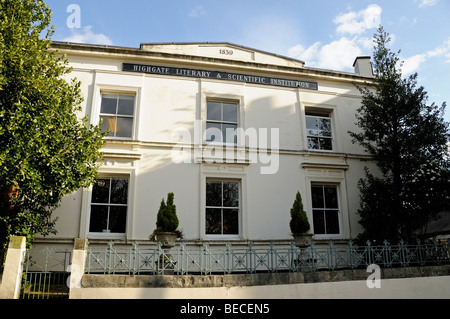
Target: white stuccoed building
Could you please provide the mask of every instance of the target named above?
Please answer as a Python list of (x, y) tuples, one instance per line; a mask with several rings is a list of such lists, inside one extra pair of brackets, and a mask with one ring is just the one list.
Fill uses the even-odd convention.
[(104, 160), (97, 183), (89, 189), (81, 189), (66, 198), (55, 212), (58, 234), (36, 240), (36, 244), (72, 244), (74, 238), (88, 238), (90, 243), (105, 243), (109, 241), (149, 243), (148, 238), (155, 228), (156, 217), (161, 200), (170, 192), (174, 193), (178, 216), (185, 241), (189, 243), (242, 243), (264, 241), (288, 242), (292, 240), (289, 225), (291, 208), (298, 190), (301, 194), (315, 241), (350, 240), (362, 230), (358, 223), (359, 193), (357, 185), (365, 166), (375, 167), (362, 149), (351, 141), (348, 131), (356, 131), (355, 114), (361, 102), (361, 96), (355, 85), (373, 81), (370, 57), (360, 57), (355, 60), (355, 73), (350, 73), (309, 68), (301, 61), (229, 43), (178, 43), (144, 44), (138, 49), (55, 42), (53, 47), (66, 55), (73, 70), (69, 77), (79, 79), (84, 100), (80, 117), (88, 116), (93, 125), (103, 119), (103, 128), (111, 130), (104, 149)]

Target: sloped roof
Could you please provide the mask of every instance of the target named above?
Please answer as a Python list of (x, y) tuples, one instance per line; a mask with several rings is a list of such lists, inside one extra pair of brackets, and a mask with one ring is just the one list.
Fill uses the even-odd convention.
[(255, 49), (248, 47), (226, 42), (209, 42), (179, 43), (173, 42), (171, 43), (141, 43), (140, 49), (144, 51), (160, 52), (198, 56), (219, 57), (222, 59), (236, 60), (292, 67), (304, 67), (304, 61), (303, 61), (280, 55)]

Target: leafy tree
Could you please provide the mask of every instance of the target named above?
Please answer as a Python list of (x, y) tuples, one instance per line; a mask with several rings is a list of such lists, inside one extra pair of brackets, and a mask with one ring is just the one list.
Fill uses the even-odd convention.
[(310, 225), (305, 211), (303, 206), (302, 199), (300, 192), (297, 192), (296, 198), (290, 211), (291, 220), (290, 221), (290, 228), (293, 235), (298, 235), (306, 233), (310, 230)]
[(77, 115), (81, 109), (82, 98), (79, 83), (75, 78), (69, 82), (65, 79), (70, 72), (67, 60), (56, 51), (51, 49), (51, 37), (54, 31), (50, 25), (51, 11), (43, 1), (35, 0), (0, 0), (0, 188), (2, 195), (0, 202), (0, 244), (4, 244), (11, 235), (25, 235), (31, 242), (37, 233), (44, 235), (55, 233), (55, 221), (51, 215), (60, 202), (62, 197), (82, 187), (87, 187), (95, 180), (102, 155), (99, 151), (103, 144), (103, 135), (99, 126), (87, 125), (87, 118), (79, 119)]
[(374, 77), (375, 85), (359, 89), (362, 95), (362, 103), (356, 117), (360, 132), (349, 132), (354, 141), (360, 144), (373, 158), (381, 173), (378, 177), (366, 169), (365, 178), (361, 180), (359, 185), (361, 193), (360, 222), (365, 231), (357, 238), (361, 240), (385, 240), (395, 242), (400, 239), (409, 240), (415, 236), (415, 232), (422, 227), (448, 203), (450, 189), (448, 151), (449, 134), (448, 125), (443, 119), (445, 103), (440, 107), (434, 104), (427, 104), (427, 93), (422, 86), (417, 85), (417, 73), (404, 77), (401, 70), (402, 64), (397, 53), (392, 52), (388, 46), (390, 38), (381, 25), (374, 37), (375, 44), (373, 56)]

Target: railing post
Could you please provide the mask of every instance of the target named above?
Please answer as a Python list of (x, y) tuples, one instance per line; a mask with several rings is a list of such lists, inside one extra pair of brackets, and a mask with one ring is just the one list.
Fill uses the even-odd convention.
[(400, 257), (401, 266), (404, 267), (407, 265), (407, 256), (406, 247), (405, 247), (403, 239), (401, 239), (399, 243), (400, 249)]
[(331, 241), (329, 241), (328, 254), (328, 258), (329, 268), (332, 270), (334, 270), (336, 265), (335, 264), (335, 259), (334, 257), (333, 259), (335, 250), (334, 247), (334, 243)]
[(425, 262), (424, 263), (423, 251), (422, 244), (420, 240), (421, 239), (417, 239), (416, 241), (417, 245), (416, 248), (417, 246), (416, 252), (417, 250), (417, 256), (418, 262), (420, 266), (424, 266)]
[(225, 267), (224, 265), (225, 271), (224, 269), (225, 274), (230, 274), (232, 271), (233, 266), (232, 263), (232, 248), (230, 243), (227, 243), (226, 246), (226, 250), (224, 260)]
[(18, 299), (20, 295), (22, 276), (24, 255), (26, 250), (26, 238), (22, 236), (11, 236), (9, 244), (5, 261), (3, 274), (2, 279), (0, 286), (0, 299)]
[(366, 260), (366, 266), (371, 265), (372, 263), (372, 250), (371, 243), (368, 239), (367, 241), (366, 244), (367, 254), (368, 252), (368, 258)]
[(72, 260), (71, 264), (66, 271), (70, 271), (70, 275), (67, 280), (67, 284), (70, 289), (69, 296), (70, 300), (73, 296), (74, 290), (72, 289), (82, 288), (81, 281), (83, 275), (85, 271), (86, 258), (88, 245), (88, 240), (85, 238), (76, 238), (74, 241), (74, 246), (72, 256)]
[(392, 248), (387, 240), (384, 240), (384, 246), (383, 250), (384, 254), (382, 254), (382, 259), (383, 257), (382, 263), (383, 261), (383, 266), (388, 267), (392, 267)]
[(310, 270), (315, 271), (317, 267), (316, 257), (317, 255), (317, 251), (315, 247), (314, 241), (311, 241), (310, 245), (311, 246), (307, 248), (311, 250), (311, 259)]
[(130, 262), (130, 269), (132, 269), (132, 274), (135, 275), (139, 272), (139, 267), (138, 248), (138, 243), (134, 241), (132, 245), (133, 247), (131, 251)]
[(203, 246), (202, 253), (202, 257), (201, 274), (204, 275), (209, 275), (211, 270), (210, 263), (209, 249), (207, 248), (209, 247), (208, 243), (204, 243)]
[(348, 264), (351, 269), (355, 269), (356, 268), (355, 266), (353, 254), (353, 242), (350, 240), (349, 239), (348, 246), (348, 253), (347, 258)]
[[(253, 265), (254, 264), (253, 259), (254, 252), (253, 251), (253, 244), (254, 243), (250, 242), (248, 244), (248, 258), (249, 262), (247, 268), (248, 269), (250, 269), (250, 273), (252, 273), (254, 272)], [(255, 265), (255, 269), (256, 271), (256, 267)]]

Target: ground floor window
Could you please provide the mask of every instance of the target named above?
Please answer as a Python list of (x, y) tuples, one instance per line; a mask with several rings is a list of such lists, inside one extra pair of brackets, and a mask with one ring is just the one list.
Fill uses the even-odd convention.
[(220, 180), (207, 180), (206, 182), (206, 197), (205, 216), (206, 220), (205, 225), (205, 235), (239, 235), (240, 197), (240, 181)]
[(339, 209), (338, 190), (336, 185), (312, 185), (311, 190), (312, 196), (313, 220), (314, 234), (331, 234), (333, 235), (340, 234)]
[(129, 179), (122, 177), (107, 177), (97, 179), (93, 186), (92, 193), (90, 216), (89, 232), (118, 233), (125, 233), (126, 227), (128, 200), (128, 189)]

